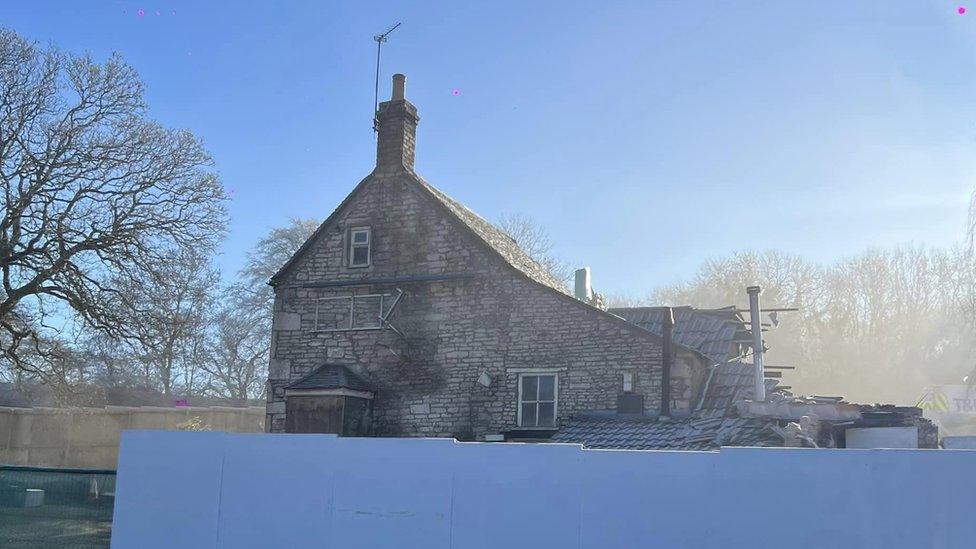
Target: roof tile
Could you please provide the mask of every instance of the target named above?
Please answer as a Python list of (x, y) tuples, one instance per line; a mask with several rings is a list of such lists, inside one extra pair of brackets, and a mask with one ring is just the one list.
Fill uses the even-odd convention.
[(286, 390), (338, 389), (342, 388), (361, 391), (373, 391), (368, 382), (345, 366), (337, 364), (325, 364), (299, 379), (286, 386)]

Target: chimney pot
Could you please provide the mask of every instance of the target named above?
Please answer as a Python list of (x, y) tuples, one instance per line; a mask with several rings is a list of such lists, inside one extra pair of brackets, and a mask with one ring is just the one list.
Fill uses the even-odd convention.
[(398, 73), (393, 75), (393, 83), (391, 100), (396, 101), (405, 100), (405, 75)]

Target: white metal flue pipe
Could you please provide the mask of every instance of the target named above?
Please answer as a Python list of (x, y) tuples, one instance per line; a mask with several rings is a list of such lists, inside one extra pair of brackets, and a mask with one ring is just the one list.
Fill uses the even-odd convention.
[(761, 287), (757, 286), (752, 286), (747, 288), (749, 299), (751, 325), (753, 340), (753, 362), (755, 366), (754, 377), (755, 381), (754, 392), (754, 401), (764, 401), (766, 397), (765, 392), (765, 388), (763, 362), (763, 345), (761, 319), (760, 300)]

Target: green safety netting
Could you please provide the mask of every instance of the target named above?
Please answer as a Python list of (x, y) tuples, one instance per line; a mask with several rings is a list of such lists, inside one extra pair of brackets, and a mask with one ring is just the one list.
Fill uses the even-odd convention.
[(0, 466), (0, 549), (65, 548), (109, 548), (116, 477), (115, 471), (42, 468), (9, 466)]

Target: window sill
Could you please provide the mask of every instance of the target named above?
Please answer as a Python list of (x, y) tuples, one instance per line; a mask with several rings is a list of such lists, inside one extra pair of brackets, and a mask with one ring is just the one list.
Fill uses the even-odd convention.
[(553, 436), (558, 430), (557, 428), (520, 428), (520, 427), (504, 432), (505, 440), (511, 442), (534, 442), (547, 440)]

